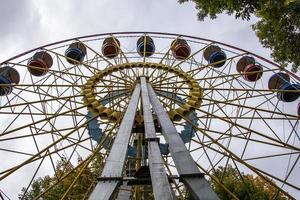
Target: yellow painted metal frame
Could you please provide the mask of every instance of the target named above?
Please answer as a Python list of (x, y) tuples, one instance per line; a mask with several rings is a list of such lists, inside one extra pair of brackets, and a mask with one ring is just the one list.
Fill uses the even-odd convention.
[[(94, 89), (100, 81), (103, 78), (110, 75), (114, 72), (121, 71), (125, 69), (140, 68), (149, 68), (162, 70), (165, 72), (171, 73), (183, 79), (189, 86), (189, 95), (186, 102), (178, 108), (170, 111), (168, 113), (172, 121), (177, 121), (181, 120), (181, 115), (186, 115), (200, 107), (202, 100), (203, 93), (203, 89), (199, 85), (197, 81), (189, 74), (177, 68), (174, 68), (170, 66), (158, 63), (150, 63), (136, 62), (134, 63), (128, 63), (110, 66), (103, 70), (99, 71), (86, 82), (82, 89), (83, 98), (84, 104), (90, 111), (104, 119), (108, 119), (108, 120), (113, 122), (117, 120), (122, 116), (122, 112), (114, 110), (101, 104), (101, 99), (96, 99), (95, 93)], [(126, 89), (131, 90), (134, 85)], [(137, 115), (136, 121), (140, 121)]]

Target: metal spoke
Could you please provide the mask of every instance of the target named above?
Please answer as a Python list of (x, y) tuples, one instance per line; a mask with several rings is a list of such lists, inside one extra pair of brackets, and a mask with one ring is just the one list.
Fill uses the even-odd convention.
[[(177, 34), (150, 32), (118, 32), (93, 35), (73, 38), (42, 46), (17, 55), (0, 63), (0, 155), (6, 162), (0, 166), (0, 177), (1, 183), (0, 198), (16, 198), (25, 199), (39, 176), (49, 175), (51, 183), (38, 194), (35, 199), (45, 198), (63, 184), (65, 185), (61, 199), (99, 199), (120, 198), (124, 192), (127, 199), (140, 199), (151, 191), (156, 199), (187, 199), (192, 195), (196, 199), (218, 199), (210, 186), (216, 187), (233, 199), (238, 199), (238, 195), (225, 182), (228, 171), (233, 169), (244, 188), (245, 196), (251, 198), (251, 188), (247, 187), (248, 183), (247, 176), (258, 178), (270, 191), (273, 199), (283, 196), (293, 200), (300, 195), (300, 185), (295, 179), (299, 169), (300, 155), (299, 84), (300, 78), (277, 64), (256, 54), (224, 43), (202, 38)], [(91, 171), (94, 177), (87, 177), (91, 184), (83, 188), (84, 192), (80, 194), (74, 193), (86, 171)], [(147, 52), (146, 37), (152, 37), (155, 52), (149, 56)], [(100, 49), (106, 38), (107, 51), (116, 52), (113, 58)], [(137, 52), (136, 42), (140, 37), (144, 37), (144, 48)], [(19, 176), (26, 177), (26, 182), (15, 182), (13, 178)], [(190, 52), (182, 58), (178, 54), (184, 52), (186, 47)], [(10, 191), (14, 188), (16, 192), (6, 196), (3, 191)], [(57, 163), (62, 161), (67, 165), (58, 169)], [(138, 177), (144, 170), (148, 178)], [(145, 181), (151, 185), (140, 185)], [(279, 77), (278, 83), (271, 82)], [(2, 71), (5, 66), (9, 73)], [(243, 63), (241, 59), (250, 59)], [(23, 186), (22, 192), (17, 190)], [(215, 57), (221, 51), (222, 55)], [(97, 162), (96, 168), (93, 162)]]

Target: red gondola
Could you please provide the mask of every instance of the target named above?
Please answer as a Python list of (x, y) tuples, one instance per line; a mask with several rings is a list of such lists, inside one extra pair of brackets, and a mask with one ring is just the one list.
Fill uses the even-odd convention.
[(247, 81), (254, 82), (258, 80), (262, 77), (263, 71), (262, 73), (263, 69), (260, 65), (255, 64), (255, 60), (253, 57), (247, 56), (243, 56), (238, 62), (236, 68), (239, 73), (243, 74), (243, 78)]
[(180, 60), (188, 58), (191, 52), (191, 51), (190, 47), (186, 41), (187, 40), (181, 39), (175, 39), (171, 44), (171, 48), (173, 55), (176, 59), (182, 59)]
[(42, 76), (46, 74), (47, 74), (53, 63), (53, 60), (50, 54), (45, 51), (38, 51), (40, 52), (36, 52), (33, 56), (28, 62), (28, 70), (32, 75), (37, 76)]
[(106, 57), (110, 59), (114, 58), (119, 55), (120, 49), (120, 44), (119, 40), (113, 37), (109, 37), (105, 39), (104, 40), (102, 46), (102, 54)]

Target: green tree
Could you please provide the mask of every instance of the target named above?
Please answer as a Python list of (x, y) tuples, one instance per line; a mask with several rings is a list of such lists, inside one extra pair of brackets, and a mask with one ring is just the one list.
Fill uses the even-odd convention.
[[(259, 176), (254, 177), (254, 175), (241, 173), (230, 165), (226, 167), (219, 167), (212, 175), (221, 180), (223, 185), (240, 199), (247, 200), (262, 200), (275, 199), (280, 200), (284, 200), (289, 199), (280, 193), (278, 193), (276, 189)], [(211, 185), (214, 190), (222, 200), (228, 200), (232, 199), (231, 195), (219, 184), (217, 184), (211, 181)]]
[[(287, 197), (280, 193), (272, 186), (270, 184), (260, 177), (256, 177), (250, 174), (246, 174), (242, 172), (240, 172), (235, 168), (230, 165), (229, 164), (226, 168), (221, 166), (216, 169), (212, 174), (213, 177), (221, 181), (222, 185), (224, 186), (233, 194), (239, 199), (244, 200), (267, 200), (271, 199), (282, 200), (287, 200)], [(221, 200), (230, 200), (234, 199), (220, 184), (216, 183), (210, 179), (209, 181), (213, 189)], [(192, 194), (187, 193), (187, 200), (193, 200)], [(272, 180), (267, 178), (270, 182)], [(182, 192), (185, 193), (185, 191)]]
[[(33, 181), (30, 189), (26, 193), (26, 188), (22, 188), (21, 194), (19, 194), (19, 199), (29, 200), (33, 200), (40, 194), (46, 190), (50, 186), (55, 185), (54, 187), (43, 195), (43, 200), (53, 200), (60, 199), (65, 192), (66, 192), (70, 185), (78, 174), (83, 168), (84, 164), (79, 167), (75, 170), (72, 164), (63, 158), (61, 161), (57, 162), (56, 169), (56, 175), (52, 176), (48, 176), (40, 177)], [(72, 188), (68, 194), (67, 199), (78, 200), (84, 199), (84, 197), (89, 196), (91, 189), (96, 182), (96, 179), (100, 173), (99, 169), (102, 164), (102, 156), (96, 156), (96, 160), (95, 158), (88, 167), (83, 170), (83, 172), (76, 183)], [(71, 173), (65, 178), (56, 183), (58, 179), (59, 179), (69, 172)], [(81, 158), (78, 159), (78, 165), (82, 162)]]
[(212, 0), (208, 1), (204, 0), (177, 0), (181, 3), (189, 1), (193, 1), (196, 5), (196, 9), (198, 10), (198, 16), (199, 20), (203, 20), (207, 17), (214, 19), (221, 13), (234, 14), (236, 18), (240, 18), (244, 20), (249, 20), (254, 14), (260, 19), (257, 23), (252, 25), (252, 27), (255, 31), (260, 41), (264, 47), (269, 47), (272, 51), (272, 56), (276, 62), (280, 63), (284, 67), (291, 63), (293, 71), (297, 71), (300, 66), (300, 56), (299, 52), (300, 46), (300, 0)]
[[(286, 200), (289, 199), (280, 193), (277, 193), (276, 189), (270, 185), (263, 179), (259, 177), (254, 177), (253, 175), (241, 173), (230, 165), (225, 168), (223, 167), (218, 167), (212, 175), (221, 181), (223, 185), (240, 199), (247, 200), (266, 200), (271, 199), (282, 200)], [(97, 178), (100, 172), (99, 169), (102, 164), (102, 158), (93, 161), (89, 167), (85, 169), (80, 178), (72, 189), (66, 199), (79, 200), (84, 199), (88, 197), (95, 184)], [(51, 177), (48, 176), (36, 179), (29, 190), (24, 196), (25, 189), (24, 187), (18, 199), (33, 200), (50, 186), (54, 184), (57, 180), (56, 176)], [(82, 168), (79, 168), (57, 184), (43, 196), (43, 200), (53, 200), (60, 199), (74, 179)], [(58, 162), (56, 168), (56, 174), (60, 177), (74, 169), (75, 168), (64, 159)], [(219, 184), (217, 184), (210, 180), (211, 185), (221, 200), (230, 200), (234, 198)], [(189, 193), (187, 199), (193, 200), (192, 196)], [(151, 192), (149, 199), (154, 199)]]

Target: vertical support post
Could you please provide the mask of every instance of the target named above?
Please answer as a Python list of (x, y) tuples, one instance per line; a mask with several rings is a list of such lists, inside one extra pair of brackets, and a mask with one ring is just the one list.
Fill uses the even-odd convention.
[(217, 200), (219, 199), (215, 192), (212, 189), (207, 181), (204, 177), (204, 174), (200, 172), (197, 166), (189, 152), (186, 147), (175, 127), (169, 117), (167, 113), (161, 104), (152, 87), (151, 84), (147, 83), (149, 93), (150, 101), (155, 112), (157, 116), (159, 122), (162, 129), (162, 132), (166, 140), (169, 144), (169, 149), (174, 162), (178, 172), (182, 181), (192, 194), (195, 200)]
[(156, 137), (156, 133), (152, 115), (150, 108), (150, 104), (148, 90), (145, 76), (141, 78), (142, 101), (143, 107), (144, 124), (145, 130), (145, 138), (148, 144), (148, 155), (150, 171), (152, 183), (153, 190), (155, 199), (159, 199), (170, 200), (174, 199), (172, 193), (165, 170), (158, 143), (158, 138)]
[(117, 197), (116, 200), (129, 200), (131, 199), (132, 191), (131, 193), (132, 187), (133, 186), (128, 186), (127, 183), (128, 185), (128, 181), (123, 181), (123, 185), (120, 186), (120, 189)]
[(142, 75), (146, 75), (144, 74), (145, 68), (146, 54), (146, 48), (147, 44), (146, 46), (147, 42), (147, 36), (145, 32), (144, 35), (144, 41), (142, 42), (144, 42), (143, 57), (143, 62)]
[[(141, 84), (137, 83), (134, 90), (130, 100), (129, 104), (122, 121), (113, 144), (111, 150), (107, 159), (100, 178), (97, 184), (89, 198), (89, 200), (107, 200), (112, 198), (117, 188), (122, 182), (122, 174), (125, 163), (129, 141), (132, 130), (133, 125), (138, 104), (140, 93), (140, 85)], [(112, 180), (106, 180), (110, 177), (117, 177)]]
[[(137, 172), (141, 167), (142, 165), (142, 147), (143, 133), (137, 133), (136, 140), (137, 140), (136, 151), (136, 164), (135, 168)], [(136, 200), (140, 200), (142, 195), (141, 192), (142, 187), (137, 185), (136, 187), (135, 185), (135, 198)]]

